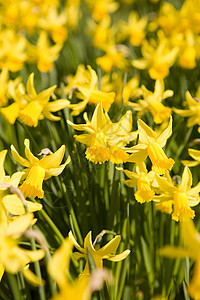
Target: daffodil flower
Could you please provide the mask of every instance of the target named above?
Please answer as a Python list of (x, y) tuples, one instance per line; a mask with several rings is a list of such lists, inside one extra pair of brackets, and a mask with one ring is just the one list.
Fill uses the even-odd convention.
[(200, 299), (200, 244), (200, 238), (199, 234), (196, 229), (193, 222), (189, 219), (188, 222), (183, 222), (180, 224), (181, 234), (184, 246), (180, 247), (166, 246), (160, 249), (159, 252), (160, 255), (172, 258), (181, 258), (190, 257), (190, 258), (195, 260), (193, 274), (188, 286), (188, 292), (190, 296), (194, 299)]
[(28, 60), (32, 63), (37, 63), (38, 70), (42, 72), (50, 72), (53, 66), (53, 62), (57, 60), (58, 57), (63, 45), (62, 43), (58, 43), (52, 46), (51, 47), (47, 32), (45, 31), (41, 31), (37, 42), (37, 45), (32, 45), (31, 43), (27, 43), (27, 50)]
[(26, 214), (22, 216), (17, 217), (13, 220), (7, 223), (7, 217), (0, 203), (0, 280), (5, 270), (6, 271), (13, 274), (17, 273), (21, 270), (28, 281), (34, 285), (40, 285), (44, 283), (26, 266), (31, 262), (37, 261), (43, 258), (46, 252), (42, 249), (34, 251), (24, 249), (18, 246), (19, 239), (28, 228), (33, 220), (33, 214)]
[[(24, 172), (17, 172), (15, 173), (11, 176), (6, 176), (5, 173), (4, 166), (4, 162), (7, 151), (8, 150), (4, 150), (0, 152), (0, 200), (2, 203), (5, 210), (14, 215), (18, 215), (25, 214), (25, 209), (23, 204), (21, 200), (18, 196), (17, 194), (10, 194), (8, 187), (10, 186), (14, 187), (18, 187), (19, 181), (20, 183), (21, 178), (24, 174)], [(42, 207), (42, 205), (38, 203), (34, 203), (26, 200), (26, 204), (29, 212), (34, 212), (40, 210)]]
[(73, 255), (75, 259), (86, 258), (86, 263), (82, 276), (89, 275), (90, 273), (89, 269), (88, 254), (88, 250), (94, 261), (96, 268), (98, 269), (103, 267), (103, 259), (105, 259), (116, 262), (124, 259), (129, 255), (130, 251), (131, 250), (126, 250), (120, 254), (115, 255), (113, 254), (117, 249), (121, 239), (121, 236), (119, 235), (116, 236), (111, 240), (104, 246), (98, 250), (96, 250), (94, 245), (92, 243), (92, 235), (91, 231), (88, 233), (84, 240), (84, 248), (81, 247), (77, 242), (71, 231), (69, 233), (69, 239), (70, 241), (75, 247), (79, 252), (74, 252)]
[(184, 222), (191, 218), (192, 220), (195, 215), (194, 209), (193, 211), (190, 206), (194, 206), (198, 204), (200, 200), (199, 194), (200, 190), (200, 183), (195, 186), (196, 187), (191, 188), (192, 182), (192, 175), (188, 167), (186, 166), (183, 173), (182, 178), (181, 184), (177, 186), (173, 185), (173, 183), (165, 178), (157, 175), (156, 178), (159, 187), (162, 192), (161, 196), (154, 196), (154, 200), (162, 203), (167, 201), (172, 202), (174, 206), (174, 210), (172, 214), (172, 219), (176, 221), (182, 221)]
[[(104, 92), (98, 89), (97, 85), (98, 81), (98, 78), (96, 72), (89, 66), (88, 65), (89, 75), (88, 72), (83, 72), (83, 68), (79, 68), (77, 71), (81, 72), (79, 76), (78, 72), (75, 77), (76, 78), (76, 83), (74, 87), (78, 89), (77, 97), (81, 99), (82, 99), (82, 101), (76, 104), (68, 104), (68, 108), (72, 109), (72, 115), (79, 115), (85, 108), (88, 103), (90, 103), (88, 104), (94, 103), (95, 105), (101, 102), (105, 111), (108, 111), (112, 103), (114, 102), (115, 94), (114, 92)], [(86, 76), (90, 78), (89, 79), (88, 85), (87, 83), (86, 85), (87, 79), (82, 78), (81, 74)]]
[(70, 258), (71, 256), (73, 246), (68, 237), (63, 242), (59, 249), (56, 250), (48, 264), (47, 268), (49, 273), (56, 282), (60, 289), (60, 293), (51, 299), (54, 300), (62, 300), (66, 299), (89, 300), (90, 298), (89, 278), (86, 276), (76, 280), (72, 284), (66, 276), (66, 272), (69, 271)]
[(155, 45), (155, 41), (151, 40), (150, 44), (147, 40), (144, 40), (143, 44), (141, 49), (143, 58), (140, 58), (132, 61), (132, 65), (137, 68), (140, 69), (148, 69), (149, 76), (153, 79), (163, 79), (168, 76), (169, 72), (169, 68), (173, 65), (178, 53), (178, 47), (171, 48), (170, 49), (168, 40), (163, 36), (165, 35), (159, 33), (159, 38), (158, 45)]
[(146, 16), (141, 18), (140, 19), (137, 13), (132, 11), (129, 15), (128, 22), (129, 23), (123, 22), (121, 22), (121, 24), (122, 36), (127, 37), (129, 38), (130, 42), (132, 45), (137, 47), (141, 45), (145, 37), (145, 31), (148, 20)]
[(191, 167), (196, 166), (200, 164), (200, 151), (198, 150), (192, 149), (188, 149), (188, 152), (190, 156), (194, 159), (194, 161), (184, 160), (181, 162), (186, 166)]
[(62, 172), (65, 167), (70, 161), (70, 156), (64, 164), (60, 165), (62, 161), (65, 151), (65, 146), (63, 145), (54, 153), (46, 156), (41, 159), (40, 160), (31, 153), (30, 148), (30, 143), (28, 139), (25, 139), (24, 143), (25, 147), (25, 152), (26, 158), (21, 157), (18, 153), (13, 145), (11, 145), (11, 152), (15, 160), (20, 164), (26, 167), (23, 172), (26, 174), (22, 177), (26, 178), (22, 185), (21, 184), (20, 189), (25, 197), (34, 197), (43, 198), (44, 192), (42, 186), (43, 180), (46, 180), (53, 176), (58, 176)]
[(171, 108), (167, 107), (162, 104), (162, 101), (167, 98), (173, 96), (173, 91), (171, 90), (164, 90), (164, 82), (162, 79), (158, 79), (155, 84), (155, 88), (153, 93), (148, 90), (143, 85), (141, 88), (141, 95), (142, 99), (137, 100), (137, 102), (128, 102), (128, 105), (134, 108), (135, 111), (138, 111), (138, 117), (141, 117), (145, 112), (150, 111), (156, 124), (160, 124), (169, 119), (171, 114)]
[(103, 112), (102, 104), (100, 102), (96, 108), (93, 114), (91, 122), (89, 121), (86, 112), (84, 115), (84, 119), (86, 120), (86, 124), (77, 125), (68, 120), (68, 124), (72, 126), (75, 130), (83, 130), (88, 132), (87, 134), (75, 135), (75, 137), (78, 141), (87, 145), (86, 154), (86, 158), (95, 163), (102, 163), (110, 159), (112, 163), (120, 164), (128, 158), (128, 154), (121, 147), (133, 140), (137, 138), (137, 132), (131, 132), (132, 124), (132, 115), (131, 111), (127, 111), (127, 113), (116, 123), (112, 123), (107, 113)]
[(187, 121), (187, 125), (188, 127), (192, 127), (197, 124), (199, 126), (198, 130), (200, 133), (200, 102), (198, 98), (193, 98), (189, 92), (188, 90), (186, 93), (186, 98), (188, 106), (188, 109), (183, 110), (181, 109), (173, 108), (174, 112), (183, 117), (189, 117)]
[(172, 118), (171, 116), (169, 124), (164, 131), (160, 135), (155, 132), (147, 125), (141, 120), (138, 120), (139, 143), (138, 145), (134, 146), (127, 151), (132, 153), (130, 157), (126, 160), (129, 162), (143, 162), (148, 155), (152, 163), (152, 170), (157, 173), (161, 175), (167, 170), (171, 169), (175, 161), (171, 158), (167, 158), (167, 157), (162, 149), (165, 145), (167, 140), (172, 133)]
[(29, 126), (33, 126), (36, 127), (39, 119), (43, 119), (45, 117), (50, 120), (55, 121), (61, 120), (60, 119), (60, 117), (55, 116), (50, 112), (55, 112), (62, 109), (68, 105), (70, 101), (62, 99), (49, 102), (50, 97), (56, 87), (56, 85), (53, 86), (43, 91), (38, 94), (37, 93), (34, 87), (34, 73), (32, 73), (28, 78), (26, 88), (27, 92), (28, 93), (23, 95), (23, 99), (24, 97), (26, 101), (26, 104), (24, 108), (19, 111), (19, 116), (22, 121)]
[(122, 180), (126, 185), (130, 187), (134, 187), (137, 186), (137, 190), (135, 194), (135, 199), (140, 203), (148, 202), (154, 199), (154, 192), (151, 187), (151, 180), (152, 182), (154, 176), (154, 172), (152, 171), (148, 173), (146, 167), (144, 163), (138, 163), (136, 167), (136, 173), (125, 169), (119, 168), (116, 169), (121, 170), (130, 178), (127, 180)]

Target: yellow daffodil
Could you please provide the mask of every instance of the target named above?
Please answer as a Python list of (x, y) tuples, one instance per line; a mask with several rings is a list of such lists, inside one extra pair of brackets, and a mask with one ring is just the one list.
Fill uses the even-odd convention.
[(128, 23), (124, 22), (121, 23), (120, 26), (121, 24), (122, 35), (125, 37), (129, 38), (130, 42), (132, 45), (137, 47), (141, 45), (145, 37), (145, 31), (148, 20), (146, 16), (141, 18), (139, 18), (138, 14), (134, 11), (133, 11), (129, 14)]
[(2, 277), (4, 271), (14, 274), (18, 273), (21, 269), (28, 281), (34, 285), (40, 285), (44, 283), (29, 269), (27, 265), (31, 262), (37, 261), (43, 258), (45, 254), (44, 250), (40, 249), (40, 250), (33, 251), (24, 249), (18, 246), (19, 239), (28, 228), (30, 226), (33, 219), (33, 214), (26, 214), (22, 216), (17, 217), (13, 220), (7, 223), (7, 217), (0, 204), (0, 271)]
[(69, 28), (73, 31), (77, 30), (78, 22), (82, 14), (81, 13), (80, 8), (81, 0), (67, 0), (66, 3), (65, 11), (67, 16), (67, 24), (68, 28)]
[(116, 123), (112, 123), (107, 113), (103, 112), (102, 104), (100, 102), (96, 108), (93, 114), (91, 122), (88, 120), (87, 113), (84, 113), (84, 119), (86, 120), (86, 124), (77, 125), (68, 120), (68, 124), (72, 126), (74, 129), (88, 132), (87, 134), (75, 135), (75, 138), (80, 142), (86, 144), (87, 147), (86, 152), (86, 158), (95, 163), (103, 163), (110, 159), (112, 163), (120, 164), (128, 158), (128, 154), (121, 147), (133, 140), (137, 138), (137, 132), (131, 132), (132, 124), (132, 115), (131, 111), (127, 111), (127, 113)]
[(196, 229), (193, 222), (190, 220), (187, 222), (183, 222), (180, 224), (181, 234), (184, 246), (180, 247), (166, 246), (159, 250), (159, 254), (167, 257), (174, 258), (182, 258), (189, 257), (194, 260), (195, 260), (193, 274), (188, 286), (188, 292), (191, 297), (196, 300), (200, 299), (200, 253), (200, 243), (199, 234)]
[(183, 110), (181, 109), (173, 108), (174, 112), (184, 117), (189, 117), (187, 121), (187, 126), (190, 127), (191, 127), (197, 124), (198, 125), (199, 125), (198, 131), (200, 132), (200, 102), (198, 98), (193, 98), (189, 92), (188, 90), (186, 93), (186, 98), (188, 106), (188, 109)]
[(130, 187), (134, 187), (137, 186), (137, 190), (135, 194), (135, 199), (140, 203), (148, 202), (154, 199), (154, 192), (151, 187), (151, 181), (153, 180), (154, 174), (152, 171), (148, 173), (146, 167), (144, 163), (138, 163), (136, 167), (136, 173), (131, 171), (120, 168), (116, 169), (121, 170), (130, 178), (127, 180), (122, 180), (126, 185)]
[(27, 56), (25, 53), (26, 40), (24, 36), (15, 33), (12, 29), (6, 29), (1, 31), (0, 36), (1, 51), (0, 56), (0, 68), (7, 68), (9, 71), (14, 72), (20, 71), (22, 68)]
[[(18, 102), (19, 116), (22, 121), (29, 126), (33, 126), (36, 127), (39, 119), (43, 119), (44, 117), (52, 121), (56, 121), (60, 120), (60, 117), (55, 116), (50, 112), (55, 112), (62, 109), (68, 105), (69, 101), (62, 99), (49, 102), (51, 95), (57, 86), (55, 85), (37, 94), (37, 93), (34, 87), (34, 72), (28, 78), (26, 86), (27, 93), (21, 94), (22, 99), (21, 100), (24, 104), (21, 108), (20, 103), (19, 94), (17, 94), (16, 102)], [(4, 112), (5, 114), (5, 109)]]
[(122, 70), (126, 68), (128, 64), (126, 58), (129, 54), (129, 49), (124, 45), (117, 45), (112, 41), (108, 41), (110, 42), (106, 44), (101, 46), (102, 50), (106, 53), (102, 56), (97, 58), (96, 61), (97, 65), (98, 65), (106, 72), (110, 72), (115, 68), (121, 69)]
[(70, 258), (71, 256), (73, 246), (71, 242), (70, 243), (69, 238), (68, 238), (63, 241), (63, 242), (59, 249), (56, 250), (51, 259), (48, 263), (48, 271), (49, 273), (56, 282), (58, 285), (60, 289), (60, 293), (51, 299), (54, 300), (61, 300), (70, 299), (85, 300), (90, 299), (89, 277), (84, 277), (80, 279), (75, 280), (72, 284), (66, 276), (66, 272), (69, 271)]
[(130, 157), (126, 160), (132, 162), (143, 162), (148, 155), (152, 163), (152, 170), (161, 175), (167, 170), (171, 169), (175, 161), (171, 158), (167, 158), (167, 157), (162, 149), (165, 145), (167, 139), (171, 136), (172, 132), (172, 118), (171, 116), (169, 124), (163, 132), (159, 135), (155, 132), (147, 125), (141, 120), (138, 120), (139, 143), (138, 145), (134, 146), (126, 151), (132, 153)]
[(200, 164), (200, 151), (198, 150), (192, 149), (188, 149), (188, 152), (190, 156), (194, 159), (194, 161), (184, 160), (181, 162), (185, 165), (189, 167), (191, 167), (196, 166)]
[(52, 38), (53, 39), (55, 43), (63, 43), (67, 38), (68, 33), (67, 30), (66, 26), (67, 22), (67, 17), (65, 12), (64, 11), (60, 14), (59, 15), (55, 6), (51, 6), (48, 10), (48, 13), (42, 18), (40, 18), (39, 22), (39, 26), (42, 30), (46, 30), (47, 32), (51, 34)]
[(14, 101), (13, 103), (5, 107), (2, 107), (0, 110), (2, 114), (7, 120), (10, 124), (14, 124), (17, 118), (18, 117), (19, 117), (20, 110), (21, 110), (27, 105), (27, 101), (24, 97), (25, 93), (25, 88), (22, 82), (20, 77), (18, 77), (14, 80), (9, 80), (7, 88), (7, 91), (8, 97), (13, 99)]
[(29, 43), (27, 45), (27, 49), (28, 61), (32, 63), (37, 63), (38, 70), (42, 72), (50, 72), (53, 66), (53, 62), (57, 60), (63, 45), (62, 43), (58, 43), (52, 46), (51, 47), (50, 42), (46, 31), (41, 31), (36, 45), (33, 45)]
[(97, 22), (99, 22), (103, 19), (107, 17), (109, 14), (114, 12), (118, 9), (119, 5), (119, 3), (114, 1), (115, 0), (94, 0), (96, 1), (90, 0), (86, 0), (87, 5), (88, 4), (90, 11), (91, 9), (93, 19)]
[(62, 161), (65, 151), (65, 146), (63, 145), (54, 153), (46, 156), (41, 159), (40, 160), (31, 153), (29, 144), (30, 144), (29, 140), (25, 139), (24, 143), (25, 147), (25, 151), (26, 159), (20, 156), (13, 145), (11, 147), (11, 152), (15, 160), (20, 164), (26, 167), (24, 170), (25, 175), (23, 176), (26, 178), (20, 188), (25, 197), (34, 197), (43, 198), (44, 192), (42, 186), (43, 180), (46, 180), (53, 176), (58, 176), (62, 172), (65, 167), (70, 161), (70, 156), (64, 164), (60, 165)]
[(151, 40), (150, 44), (147, 40), (144, 40), (143, 44), (141, 49), (143, 58), (137, 59), (132, 62), (133, 66), (139, 69), (148, 69), (149, 74), (152, 79), (163, 79), (168, 76), (169, 72), (169, 68), (173, 65), (178, 53), (178, 47), (171, 48), (170, 49), (168, 40), (161, 34), (157, 45), (156, 42), (152, 40)]
[(104, 18), (98, 23), (97, 23), (93, 20), (89, 20), (88, 24), (89, 28), (89, 33), (93, 38), (93, 44), (96, 48), (100, 48), (101, 50), (102, 45), (105, 45), (109, 38), (112, 33), (112, 28), (110, 28), (111, 24), (111, 19), (109, 15)]
[(171, 108), (164, 106), (161, 102), (165, 99), (173, 96), (173, 91), (171, 90), (164, 90), (164, 81), (161, 79), (157, 79), (159, 80), (156, 80), (154, 92), (151, 92), (144, 87), (146, 86), (141, 86), (141, 93), (142, 99), (137, 100), (137, 102), (128, 102), (128, 106), (129, 105), (134, 108), (135, 111), (138, 111), (138, 116), (141, 117), (146, 111), (150, 111), (153, 117), (156, 124), (160, 124), (169, 119), (171, 114)]
[(82, 276), (83, 277), (90, 274), (88, 258), (88, 250), (94, 261), (96, 268), (98, 269), (103, 267), (103, 259), (105, 259), (116, 262), (124, 259), (129, 255), (130, 251), (131, 250), (125, 250), (123, 253), (115, 255), (113, 254), (117, 249), (121, 239), (121, 236), (119, 235), (116, 236), (111, 240), (104, 246), (98, 250), (95, 249), (95, 245), (93, 244), (92, 243), (92, 236), (91, 231), (88, 233), (84, 240), (84, 248), (83, 248), (78, 244), (71, 231), (69, 233), (69, 239), (70, 241), (79, 252), (72, 253), (75, 259), (79, 259), (83, 257), (86, 258), (86, 263)]
[[(25, 209), (23, 204), (21, 200), (17, 194), (11, 194), (9, 191), (9, 187), (18, 187), (19, 181), (20, 183), (21, 178), (24, 174), (24, 172), (17, 172), (15, 173), (11, 176), (5, 176), (4, 163), (5, 158), (7, 151), (8, 150), (4, 150), (0, 152), (0, 202), (2, 202), (2, 207), (10, 213), (14, 215), (20, 215), (25, 213)], [(26, 200), (26, 204), (29, 212), (39, 211), (42, 207), (42, 205), (38, 203), (34, 203)]]
[[(84, 100), (76, 104), (69, 104), (68, 107), (73, 110), (71, 115), (79, 115), (85, 108), (88, 103), (92, 103), (97, 104), (101, 102), (105, 111), (108, 111), (112, 103), (114, 102), (115, 95), (114, 91), (109, 93), (98, 90), (97, 83), (98, 85), (98, 78), (96, 73), (89, 65), (88, 68), (89, 72), (84, 71), (84, 70), (80, 65), (80, 67), (77, 71), (77, 73), (73, 81), (75, 85), (75, 86), (70, 88), (78, 89), (77, 97)], [(86, 78), (83, 78), (85, 74)], [(85, 83), (89, 80), (87, 84)], [(71, 82), (70, 87), (72, 84)]]
[(195, 214), (194, 210), (191, 209), (190, 206), (194, 206), (198, 204), (200, 200), (199, 194), (200, 190), (200, 183), (191, 189), (192, 181), (192, 175), (188, 167), (186, 166), (183, 173), (182, 178), (181, 184), (177, 186), (174, 185), (170, 179), (170, 181), (163, 177), (157, 175), (156, 178), (159, 187), (162, 192), (161, 196), (155, 196), (155, 201), (162, 202), (168, 201), (173, 202), (174, 208), (172, 215), (172, 219), (176, 221), (181, 221), (185, 222), (190, 218), (194, 218)]

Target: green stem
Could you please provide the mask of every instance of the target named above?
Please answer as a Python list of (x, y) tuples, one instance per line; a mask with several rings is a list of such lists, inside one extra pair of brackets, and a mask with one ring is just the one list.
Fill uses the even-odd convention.
[(13, 299), (16, 300), (22, 300), (22, 297), (20, 291), (18, 287), (16, 278), (14, 274), (8, 273), (7, 272), (7, 276), (11, 290), (13, 295)]
[[(42, 210), (40, 210), (39, 214), (42, 214), (43, 217), (47, 222), (50, 226), (51, 228), (54, 232), (59, 241), (57, 242), (61, 243), (64, 239), (64, 238), (60, 231), (59, 230), (48, 215), (44, 210), (43, 208)], [(37, 203), (37, 201), (35, 199), (31, 198), (33, 202)]]
[[(48, 272), (48, 277), (49, 285), (51, 293), (52, 296), (56, 295), (58, 291), (57, 292), (57, 287), (56, 283), (50, 275)], [(45, 258), (46, 262), (46, 266), (51, 258), (51, 255), (49, 251), (47, 249)]]
[[(40, 266), (39, 261), (35, 261), (34, 264), (35, 272), (37, 276), (41, 281), (42, 279), (42, 278)], [(40, 300), (46, 300), (45, 289), (43, 285), (42, 285), (38, 287)], [(37, 251), (36, 246), (34, 238), (33, 238), (30, 239), (32, 252), (33, 251)]]

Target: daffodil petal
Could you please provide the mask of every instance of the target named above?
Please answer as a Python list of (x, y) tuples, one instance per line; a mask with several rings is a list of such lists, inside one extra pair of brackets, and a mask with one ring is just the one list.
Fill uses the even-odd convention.
[(27, 158), (31, 163), (31, 164), (38, 163), (39, 161), (39, 159), (32, 154), (30, 150), (30, 141), (27, 139), (26, 138), (24, 142), (25, 148), (25, 154)]
[(7, 235), (17, 235), (15, 236), (21, 235), (24, 231), (28, 229), (28, 228), (31, 224), (31, 222), (33, 219), (33, 214), (27, 214), (20, 216), (16, 218), (15, 219), (15, 220), (9, 223), (7, 229)]
[(98, 250), (98, 254), (101, 256), (109, 255), (111, 253), (117, 252), (116, 251), (119, 245), (121, 238), (121, 237), (122, 236), (118, 235), (116, 236), (112, 239), (104, 246), (102, 248)]
[[(13, 194), (14, 195), (7, 195), (4, 197), (3, 197), (2, 201), (7, 211), (8, 210), (11, 214), (15, 215), (18, 215), (25, 214), (25, 209), (23, 204), (22, 203), (22, 202), (17, 195)], [(30, 201), (26, 201), (26, 204), (28, 208), (28, 211), (29, 213), (37, 211), (42, 209), (42, 205), (38, 203), (34, 203)]]
[(22, 271), (24, 276), (29, 283), (34, 286), (40, 286), (45, 284), (45, 281), (44, 280), (39, 278), (28, 268), (23, 268)]
[(156, 176), (156, 180), (158, 184), (160, 189), (165, 192), (166, 192), (171, 195), (173, 195), (173, 191), (174, 192), (178, 189), (175, 187), (164, 178), (157, 175)]
[(26, 89), (29, 95), (30, 94), (34, 99), (37, 95), (37, 94), (34, 87), (34, 73), (31, 73), (29, 77), (28, 78), (26, 86)]
[(192, 184), (192, 175), (188, 167), (186, 166), (184, 169), (182, 177), (182, 179), (179, 189), (184, 192), (187, 192), (190, 188)]
[(30, 162), (26, 159), (20, 156), (13, 145), (11, 145), (11, 152), (14, 159), (21, 165), (26, 166), (24, 167), (28, 167), (30, 166)]
[(42, 158), (39, 163), (40, 166), (45, 169), (56, 168), (59, 166), (62, 161), (65, 151), (65, 147), (63, 144), (55, 153), (48, 155)]
[(70, 163), (71, 159), (72, 158), (68, 157), (67, 161), (63, 164), (56, 168), (53, 168), (46, 170), (44, 180), (45, 180), (51, 177), (52, 176), (57, 176), (61, 174), (64, 169), (66, 165)]
[(70, 102), (70, 101), (62, 99), (58, 100), (53, 101), (55, 102), (49, 102), (46, 107), (48, 108), (46, 109), (52, 112), (55, 112), (63, 109), (63, 108), (67, 107), (67, 106)]
[(171, 136), (172, 132), (172, 117), (170, 117), (170, 121), (168, 126), (167, 127), (157, 139), (157, 143), (158, 143), (162, 146), (160, 147), (164, 147), (165, 144), (167, 139)]
[(198, 150), (192, 149), (188, 149), (188, 152), (190, 156), (194, 159), (198, 161), (199, 164), (200, 162), (200, 151)]
[(86, 252), (84, 248), (80, 247), (80, 246), (75, 239), (72, 233), (72, 231), (70, 231), (68, 235), (69, 239), (69, 241), (73, 244), (76, 249), (83, 253), (85, 253)]
[(96, 107), (92, 117), (91, 124), (96, 131), (100, 128), (103, 128), (101, 127), (105, 126), (105, 117), (103, 112), (102, 103), (99, 103)]
[(131, 250), (126, 250), (120, 254), (114, 255), (109, 255), (106, 257), (104, 257), (104, 258), (114, 262), (120, 261), (124, 259), (129, 255), (130, 251)]
[(25, 173), (26, 172), (18, 172), (14, 173), (11, 177), (9, 177), (7, 181), (5, 177), (5, 182), (10, 184), (11, 185), (15, 187), (17, 187), (22, 177)]
[(0, 283), (1, 281), (1, 280), (5, 270), (3, 264), (0, 263)]
[(177, 248), (172, 246), (166, 246), (162, 248), (158, 251), (159, 255), (168, 257), (173, 258), (174, 258), (178, 257), (183, 258), (187, 256), (191, 257), (190, 256), (190, 252), (185, 249), (181, 248)]
[(141, 120), (139, 118), (138, 123), (139, 139), (141, 143), (148, 145), (154, 143), (156, 140), (156, 135), (154, 131), (146, 124)]
[(196, 166), (200, 164), (200, 161), (195, 161), (183, 160), (181, 161), (183, 165), (190, 167)]
[(0, 152), (0, 182), (4, 182), (5, 173), (4, 169), (4, 165), (5, 157), (7, 153), (7, 150), (4, 150)]

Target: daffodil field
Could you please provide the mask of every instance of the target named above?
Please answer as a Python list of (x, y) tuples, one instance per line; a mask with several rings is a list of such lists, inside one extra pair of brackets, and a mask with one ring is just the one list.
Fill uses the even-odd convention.
[(200, 96), (200, 0), (9, 0), (0, 2), (0, 208), (0, 300), (193, 300), (200, 300)]

